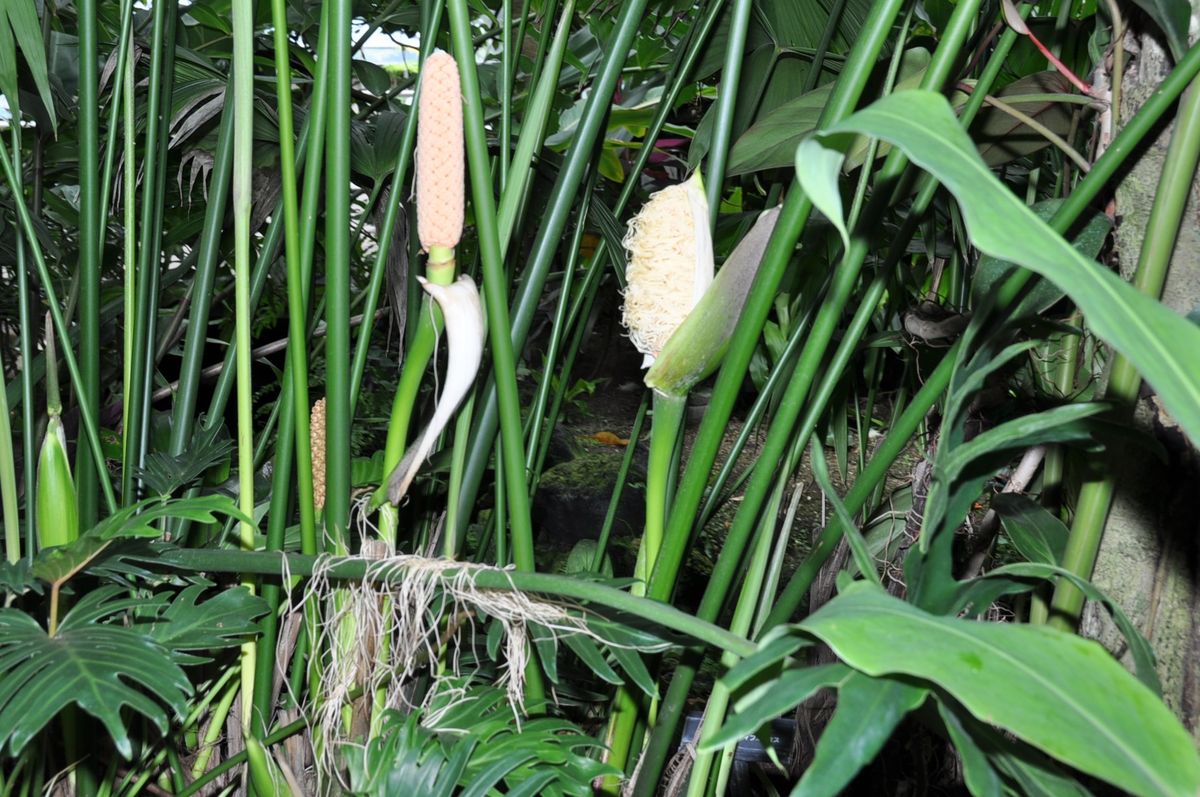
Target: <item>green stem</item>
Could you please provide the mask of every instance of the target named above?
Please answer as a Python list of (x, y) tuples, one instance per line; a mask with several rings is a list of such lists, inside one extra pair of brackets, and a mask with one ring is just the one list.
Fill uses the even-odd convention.
[[(16, 236), (15, 246), (18, 300), (19, 342), (22, 418), (23, 474), (24, 494), (28, 498), (35, 495), (35, 475), (38, 452), (35, 441), (34, 379), (31, 366), (34, 356), (32, 331), (36, 328), (31, 304), (24, 236)], [(24, 539), (26, 556), (31, 562), (36, 551), (35, 513), (27, 503), (24, 521)], [(11, 135), (13, 147), (13, 170), (16, 175), (23, 178), (24, 171), (21, 161), (20, 124), (12, 124)], [(23, 203), (23, 182), (9, 183), (14, 195)]]
[(282, 0), (270, 0), (275, 51), (276, 95), (284, 233), (284, 253), (287, 275), (288, 329), (288, 351), (285, 371), (290, 371), (292, 415), (290, 422), (295, 441), (295, 465), (301, 540), (315, 541), (316, 529), (310, 424), (308, 332), (310, 269), (306, 268), (300, 241), (300, 225), (291, 93), (292, 73), (290, 64), (286, 3)]
[(329, 7), (329, 103), (326, 121), (326, 259), (325, 264), (326, 340), (326, 498), (324, 513), (326, 533), (331, 539), (334, 552), (347, 551), (351, 492), (350, 333), (350, 205), (351, 183), (350, 163), (351, 61), (350, 57), (352, 5), (351, 0), (327, 0)]
[(498, 396), (503, 457), (506, 474), (506, 495), (514, 561), (518, 569), (528, 571), (535, 570), (528, 490), (523, 459), (524, 444), (516, 379), (515, 348), (512, 344), (508, 309), (507, 280), (501, 255), (482, 106), (471, 37), (470, 19), (465, 0), (448, 0), (449, 20), (461, 77), (464, 101), (464, 128), (474, 211), (480, 246), (491, 353)]
[(142, 210), (139, 233), (138, 294), (134, 319), (135, 329), (128, 408), (128, 424), (125, 429), (121, 495), (123, 504), (128, 505), (137, 500), (135, 470), (144, 466), (149, 447), (150, 425), (150, 400), (153, 368), (149, 358), (155, 347), (159, 280), (162, 255), (162, 235), (166, 172), (166, 162), (172, 101), (175, 53), (175, 32), (178, 15), (178, 0), (165, 0), (154, 4), (151, 59), (145, 142), (142, 166)]
[(589, 572), (598, 573), (603, 572), (603, 565), (609, 538), (618, 509), (622, 492), (624, 487), (638, 447), (638, 442), (646, 413), (649, 405), (649, 396), (647, 393), (640, 404), (631, 428), (620, 467), (617, 473), (616, 479), (603, 525), (597, 540), (595, 554)]
[(733, 132), (734, 115), (739, 94), (740, 77), (752, 4), (751, 0), (735, 0), (730, 13), (729, 33), (725, 45), (725, 57), (720, 79), (710, 146), (707, 154), (708, 162), (705, 177), (711, 227), (715, 228), (720, 206), (727, 160)]
[[(1200, 160), (1200, 82), (1194, 82), (1182, 99), (1143, 240), (1133, 284), (1141, 292), (1156, 299), (1161, 296), (1181, 225), (1197, 164)], [(1115, 488), (1115, 480), (1110, 471), (1104, 478), (1087, 482), (1082, 486), (1062, 563), (1065, 568), (1084, 578), (1091, 578)], [(1118, 354), (1114, 356), (1105, 396), (1127, 413), (1132, 412), (1142, 381), (1136, 369), (1125, 357)], [(1065, 630), (1073, 629), (1083, 605), (1084, 597), (1077, 587), (1061, 579), (1055, 588), (1051, 604), (1051, 624)]]
[[(593, 159), (594, 147), (611, 106), (611, 100), (634, 37), (641, 23), (647, 0), (629, 0), (622, 5), (611, 39), (604, 48), (607, 55), (590, 89), (575, 136), (548, 198), (547, 210), (531, 249), (524, 275), (516, 291), (511, 314), (511, 327), (503, 330), (511, 339), (511, 350), (515, 352), (523, 348), (547, 278), (569, 219), (574, 198)], [(460, 497), (460, 517), (466, 517), (474, 505), (499, 422), (497, 388), (489, 384), (481, 393), (484, 399), (475, 427)], [(493, 311), (492, 296), (487, 296), (489, 318)], [(670, 108), (662, 107), (663, 119)], [(629, 180), (631, 192), (637, 181)], [(671, 105), (664, 96), (663, 105)], [(482, 136), (482, 127), (476, 133)]]
[[(232, 62), (234, 145), (232, 176), (232, 199), (235, 257), (235, 335), (236, 339), (238, 500), (239, 509), (248, 519), (240, 521), (240, 544), (244, 550), (254, 550), (255, 524), (250, 520), (254, 515), (254, 443), (253, 388), (251, 377), (251, 334), (250, 281), (251, 261), (250, 218), (252, 209), (253, 107), (253, 82), (254, 10), (252, 0), (232, 0), (233, 57)], [(250, 640), (242, 644), (240, 660), (241, 670), (242, 727), (244, 732), (250, 732), (253, 700), (256, 643)], [(253, 575), (242, 574), (242, 583), (252, 593), (256, 590)]]
[[(78, 274), (80, 282), (79, 309), (79, 343), (78, 354), (81, 365), (82, 392), (77, 395), (77, 402), (87, 405), (94, 418), (100, 411), (100, 286), (103, 228), (100, 203), (99, 78), (97, 0), (80, 0), (77, 6), (79, 83), (78, 87), (79, 109), (77, 129), (79, 151), (79, 245)], [(103, 467), (103, 454), (83, 446), (77, 453), (75, 476), (79, 517), (83, 529), (91, 528), (98, 518), (98, 483), (92, 458), (99, 457)]]
[[(2, 502), (5, 549), (6, 560), (10, 563), (16, 563), (21, 557), (21, 533), (17, 507), (17, 491), (15, 465), (7, 391), (0, 391), (0, 502)], [(4, 374), (5, 370), (2, 358), (0, 358), (0, 375)]]
[[(223, 112), (219, 128), (203, 228), (198, 245), (198, 255), (195, 268), (193, 296), (180, 369), (179, 385), (174, 395), (169, 451), (174, 457), (182, 454), (191, 442), (205, 351), (208, 345), (208, 325), (231, 178), (233, 154), (233, 113), (231, 105), (227, 105)], [(126, 152), (127, 161), (131, 161), (132, 152)]]
[(635, 578), (640, 578), (645, 586), (649, 583), (648, 575), (653, 573), (659, 552), (663, 546), (668, 504), (668, 485), (670, 478), (672, 459), (682, 424), (687, 402), (687, 395), (666, 395), (655, 391), (653, 398), (653, 413), (651, 423), (651, 435), (646, 484), (646, 520)]

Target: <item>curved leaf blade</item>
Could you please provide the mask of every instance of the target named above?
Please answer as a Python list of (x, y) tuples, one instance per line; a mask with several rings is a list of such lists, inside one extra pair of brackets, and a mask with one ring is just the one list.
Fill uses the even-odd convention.
[(982, 623), (928, 614), (863, 582), (857, 582), (799, 626), (825, 642), (849, 665), (870, 675), (904, 674), (931, 681), (959, 701), (973, 716), (1004, 729), (1066, 763), (1138, 795), (1182, 795), (1200, 792), (1200, 759), (1188, 734), (1156, 696), (1115, 661), (1098, 643), (1042, 626)]
[(835, 713), (823, 731), (817, 745), (814, 758), (793, 792), (801, 797), (836, 797), (875, 756), (891, 736), (902, 719), (923, 702), (928, 694), (928, 689), (885, 678), (873, 678), (855, 672), (840, 687)]
[(1161, 397), (1164, 404), (1193, 442), (1200, 442), (1200, 328), (1090, 260), (1052, 230), (989, 171), (943, 96), (926, 90), (895, 92), (803, 142), (797, 150), (797, 176), (814, 203), (846, 234), (840, 203), (830, 203), (831, 185), (836, 188), (837, 167), (825, 153), (831, 148), (844, 153), (847, 134), (871, 135), (901, 147), (911, 160), (939, 179), (959, 201), (971, 240), (982, 252), (1017, 264), (1053, 281), (1068, 294), (1085, 315), (1093, 331), (1130, 360)]

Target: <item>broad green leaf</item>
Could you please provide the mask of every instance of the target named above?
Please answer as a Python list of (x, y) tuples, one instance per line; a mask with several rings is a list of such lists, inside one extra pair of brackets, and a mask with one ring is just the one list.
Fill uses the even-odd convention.
[(167, 604), (167, 596), (160, 594), (147, 595), (143, 593), (131, 592), (128, 587), (108, 585), (89, 590), (80, 597), (67, 616), (59, 625), (59, 632), (64, 633), (77, 628), (81, 628), (103, 621), (107, 622), (116, 615), (134, 611), (152, 615), (163, 609)]
[(735, 692), (758, 675), (785, 662), (788, 656), (800, 649), (811, 645), (811, 641), (796, 633), (794, 629), (787, 626), (777, 626), (761, 639), (756, 650), (742, 659), (727, 672), (721, 681), (730, 692)]
[(1054, 581), (1061, 577), (1070, 581), (1089, 599), (1101, 604), (1108, 612), (1129, 646), (1129, 653), (1134, 662), (1137, 677), (1156, 695), (1161, 695), (1161, 685), (1157, 675), (1155, 654), (1150, 644), (1115, 601), (1089, 581), (1055, 564), (1027, 562), (1010, 564), (995, 569), (975, 579), (960, 583), (955, 608), (961, 610), (971, 603), (976, 611), (983, 610), (1002, 595), (1029, 591), (1034, 586), (1014, 579), (1036, 579)]
[(937, 703), (939, 715), (948, 734), (958, 753), (962, 765), (964, 782), (973, 797), (1000, 797), (1002, 788), (1000, 778), (989, 762), (987, 755), (964, 726), (962, 720), (940, 699)]
[(33, 575), (45, 582), (60, 585), (75, 575), (106, 549), (111, 542), (87, 535), (85, 535), (67, 546), (49, 549), (39, 553), (32, 566)]
[[(814, 130), (832, 91), (833, 83), (827, 83), (808, 92), (792, 98), (760, 117), (734, 143), (729, 152), (729, 176), (737, 176), (769, 169), (786, 167), (792, 163), (796, 147), (804, 137)], [(907, 50), (902, 56), (896, 83), (897, 90), (918, 87), (932, 58), (928, 50), (918, 47)], [(867, 142), (860, 138), (854, 144), (852, 162), (860, 162), (865, 155)]]
[(842, 684), (855, 673), (840, 663), (808, 667), (801, 667), (787, 670), (778, 677), (759, 686), (735, 702), (735, 713), (727, 718), (719, 731), (707, 742), (701, 745), (700, 752), (707, 752), (726, 746), (749, 734), (798, 705), (821, 689)]
[[(17, 55), (11, 29), (7, 21), (2, 7), (0, 7), (0, 92), (6, 99), (11, 113), (14, 118), (18, 117), (20, 111), (18, 82), (17, 77)], [(44, 359), (40, 362), (44, 366)]]
[[(1014, 109), (1032, 118), (1063, 138), (1069, 137), (1073, 113), (1070, 105), (1057, 99), (1059, 95), (1069, 95), (1071, 84), (1056, 71), (1045, 71), (1026, 76), (1005, 87), (996, 95)], [(984, 106), (971, 129), (981, 157), (989, 166), (997, 166), (1026, 156), (1050, 146), (1050, 141), (1021, 121), (995, 107)]]
[[(956, 720), (969, 742), (986, 754), (989, 764), (1023, 797), (1092, 797), (1090, 792), (1038, 751), (1019, 741), (1015, 741), (972, 717), (955, 704), (953, 710), (946, 706), (944, 699), (938, 699), (942, 718)], [(1005, 794), (1014, 794), (1013, 788), (1005, 788)]]
[(245, 519), (232, 498), (225, 495), (210, 495), (179, 499), (151, 498), (120, 510), (101, 521), (83, 536), (105, 541), (129, 537), (159, 537), (162, 531), (154, 526), (155, 522), (166, 519), (185, 519), (204, 524), (217, 522), (217, 515), (223, 515), (238, 520)]
[(22, 595), (30, 591), (40, 594), (43, 590), (41, 582), (38, 581), (33, 572), (32, 565), (27, 558), (22, 558), (14, 562), (0, 561), (0, 589), (11, 595)]
[(145, 467), (136, 469), (137, 476), (143, 480), (152, 491), (160, 496), (168, 496), (199, 478), (208, 469), (225, 461), (233, 448), (233, 442), (223, 425), (218, 424), (211, 427), (202, 424), (194, 434), (186, 450), (175, 457), (163, 451), (155, 451), (147, 456)]
[(129, 758), (133, 751), (122, 710), (127, 707), (145, 718), (165, 734), (171, 716), (182, 717), (191, 687), (185, 675), (160, 645), (135, 630), (113, 625), (88, 625), (64, 628), (51, 637), (29, 616), (15, 609), (0, 610), (0, 747), (15, 755), (65, 707), (74, 704), (103, 723), (120, 755)]
[(564, 642), (597, 677), (611, 684), (620, 685), (623, 681), (613, 668), (606, 662), (604, 657), (594, 642), (577, 634), (569, 634), (562, 637)]
[(1191, 795), (1200, 791), (1200, 759), (1187, 732), (1156, 696), (1115, 661), (1099, 644), (1048, 627), (978, 622), (928, 614), (863, 582), (856, 582), (798, 626), (825, 642), (849, 665), (869, 675), (908, 675), (931, 682), (961, 703), (973, 716), (1007, 731), (1057, 759), (1137, 795)]
[[(56, 115), (49, 84), (45, 48), (34, 0), (0, 0), (0, 10), (6, 12), (0, 16), (7, 16), (7, 23), (0, 17), (0, 28), (8, 24), (19, 48), (51, 122), (52, 127), (56, 127)], [(10, 107), (19, 107), (18, 97), (9, 96)], [(0, 40), (0, 45), (6, 44)], [(12, 58), (11, 52), (7, 57)]]
[[(985, 255), (979, 258), (971, 285), (972, 292), (978, 302), (997, 290), (1013, 268), (1013, 264), (989, 255)], [(1084, 256), (1093, 259), (1098, 255), (1112, 226), (1111, 220), (1104, 213), (1092, 212), (1086, 218), (1086, 223), (1074, 234), (1073, 245)], [(1063, 298), (1064, 292), (1053, 283), (1045, 280), (1038, 280), (1021, 301), (1017, 315), (1023, 315), (1027, 312), (1041, 312)], [(1029, 207), (1042, 220), (1048, 222), (1062, 205), (1063, 199), (1044, 200)]]
[(832, 91), (832, 84), (826, 84), (796, 98), (779, 107), (755, 123), (730, 148), (728, 173), (732, 177), (768, 169), (785, 167), (792, 162), (796, 147), (804, 137), (814, 130)]
[(1000, 493), (992, 499), (991, 508), (995, 510), (1006, 533), (1016, 549), (1030, 562), (1055, 565), (1061, 562), (1069, 530), (1060, 520), (1027, 496), (1010, 493)]
[(202, 585), (192, 585), (179, 592), (155, 622), (144, 629), (149, 636), (171, 651), (175, 661), (182, 664), (197, 664), (213, 660), (209, 652), (236, 646), (259, 631), (255, 621), (269, 610), (266, 602), (242, 587), (229, 588), (202, 602), (198, 600), (207, 588)]
[[(955, 117), (945, 97), (929, 91), (915, 90), (890, 95), (802, 143), (797, 151), (798, 178), (815, 203), (847, 236), (840, 198), (836, 192), (837, 171), (820, 154), (829, 147), (844, 148), (846, 135), (857, 133), (876, 136), (901, 147), (911, 160), (937, 177), (959, 201), (971, 240), (982, 252), (1018, 264), (1054, 281), (1082, 310), (1092, 331), (1128, 358), (1154, 388), (1168, 410), (1194, 442), (1200, 442), (1200, 328), (1124, 282), (1120, 277), (1080, 254), (1043, 222), (989, 171)], [(825, 164), (818, 171), (813, 160)]]
[(874, 678), (855, 672), (839, 686), (836, 710), (820, 736), (813, 761), (791, 794), (806, 797), (836, 797), (875, 756), (891, 736), (902, 719), (923, 702), (928, 694), (927, 689), (886, 678)]
[(616, 662), (635, 685), (648, 696), (657, 700), (659, 696), (655, 680), (644, 663), (640, 654), (636, 651), (617, 646), (609, 648)]

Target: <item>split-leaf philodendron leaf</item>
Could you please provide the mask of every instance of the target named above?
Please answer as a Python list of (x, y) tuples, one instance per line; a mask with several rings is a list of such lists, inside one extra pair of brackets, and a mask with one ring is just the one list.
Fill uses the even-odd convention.
[(1135, 365), (1194, 443), (1200, 441), (1200, 328), (1132, 287), (1115, 274), (1084, 256), (1042, 221), (989, 171), (956, 119), (946, 98), (930, 91), (918, 90), (894, 93), (805, 140), (797, 149), (797, 173), (800, 183), (815, 205), (831, 219), (847, 242), (849, 237), (836, 180), (844, 149), (854, 133), (874, 136), (900, 147), (912, 161), (938, 178), (959, 202), (970, 238), (982, 253), (1020, 265), (1056, 283), (1083, 312), (1090, 328)]

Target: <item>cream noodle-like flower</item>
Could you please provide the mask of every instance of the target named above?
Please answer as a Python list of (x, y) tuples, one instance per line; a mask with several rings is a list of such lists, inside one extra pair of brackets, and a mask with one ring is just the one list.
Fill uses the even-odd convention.
[(634, 345), (644, 355), (643, 369), (651, 366), (667, 341), (704, 294), (713, 279), (714, 265), (708, 205), (701, 177), (698, 171), (688, 181), (655, 192), (630, 223), (623, 243), (628, 252), (627, 285), (624, 295), (623, 322)]

